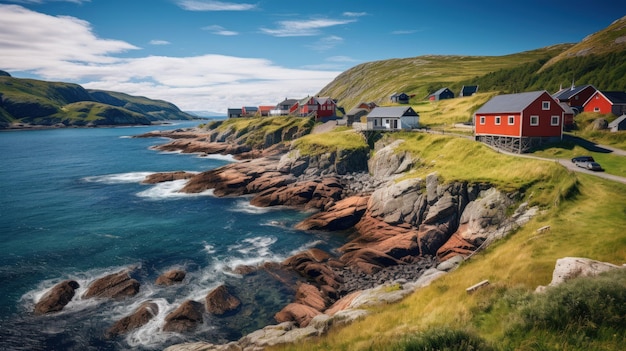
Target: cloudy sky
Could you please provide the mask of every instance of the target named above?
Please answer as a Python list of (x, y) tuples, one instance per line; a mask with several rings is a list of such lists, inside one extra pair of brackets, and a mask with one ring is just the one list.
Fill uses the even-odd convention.
[(360, 63), (384, 59), (412, 57), (429, 54), (452, 55), (504, 55), (562, 43), (575, 43), (626, 15), (626, 1), (532, 0), (519, 1), (483, 0), (466, 1), (374, 0), (297, 1), (277, 0), (224, 1), (202, 0), (0, 0), (0, 68), (19, 78), (31, 78), (78, 83), (87, 88), (111, 90), (171, 101), (185, 111), (214, 111), (224, 115), (227, 107), (274, 105), (285, 98), (299, 98), (315, 94), (342, 72)]

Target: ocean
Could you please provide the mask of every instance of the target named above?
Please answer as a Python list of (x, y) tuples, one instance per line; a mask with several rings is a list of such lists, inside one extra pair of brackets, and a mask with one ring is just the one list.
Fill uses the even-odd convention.
[[(210, 191), (201, 194), (185, 195), (177, 192), (184, 184), (183, 180), (150, 185), (140, 183), (150, 173), (181, 170), (200, 173), (236, 161), (228, 156), (208, 156), (154, 151), (151, 147), (167, 140), (156, 138), (131, 138), (152, 130), (190, 127), (201, 123), (184, 121), (170, 125), (110, 128), (12, 131), (0, 132), (0, 350), (91, 350), (160, 349), (175, 343), (197, 341), (221, 343), (237, 339), (268, 324), (276, 324), (272, 316), (293, 299), (293, 292), (263, 273), (243, 277), (229, 272), (238, 265), (255, 265), (265, 262), (279, 262), (304, 249), (316, 247), (331, 251), (346, 240), (338, 234), (302, 232), (292, 228), (309, 214), (287, 208), (257, 208), (250, 205), (247, 198), (215, 198)], [(223, 317), (205, 315), (204, 322), (195, 332), (183, 335), (161, 331), (164, 317), (187, 299), (203, 302), (207, 292), (225, 283), (242, 301), (241, 310), (236, 315)], [(123, 300), (81, 299), (88, 285), (96, 278), (128, 268), (135, 267), (132, 276), (141, 282), (139, 295)], [(53, 285), (68, 278), (81, 284), (73, 300), (59, 313), (42, 316), (32, 315), (34, 304)], [(118, 338), (106, 339), (103, 332), (146, 300), (157, 303), (160, 313), (145, 326)], [(162, 273), (173, 268), (182, 268), (188, 273), (183, 284), (170, 287), (156, 286), (153, 281)]]

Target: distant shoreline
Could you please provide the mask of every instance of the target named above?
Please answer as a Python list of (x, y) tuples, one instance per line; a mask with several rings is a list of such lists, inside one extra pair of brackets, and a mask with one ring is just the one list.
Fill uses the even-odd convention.
[(179, 121), (192, 122), (194, 121), (203, 122), (214, 120), (221, 117), (216, 117), (214, 118), (201, 118), (190, 120), (179, 120), (157, 121), (151, 122), (151, 124), (125, 124), (103, 125), (86, 125), (82, 126), (76, 125), (67, 125), (61, 124), (49, 125), (45, 125), (22, 123), (13, 123), (5, 128), (0, 128), (0, 132), (17, 131), (40, 130), (63, 129), (84, 129), (107, 128), (118, 128), (141, 127), (151, 126), (172, 125)]

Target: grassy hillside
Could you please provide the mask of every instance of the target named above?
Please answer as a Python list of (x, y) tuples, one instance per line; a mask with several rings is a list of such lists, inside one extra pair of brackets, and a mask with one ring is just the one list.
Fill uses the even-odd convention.
[[(556, 259), (567, 256), (586, 257), (620, 265), (626, 261), (626, 211), (626, 186), (587, 175), (569, 172), (554, 162), (530, 160), (501, 154), (470, 140), (442, 135), (408, 133), (395, 135), (405, 140), (403, 148), (418, 156), (421, 163), (407, 176), (420, 177), (437, 170), (445, 180), (490, 181), (505, 190), (521, 189), (526, 200), (542, 208), (542, 213), (520, 229), (476, 255), (453, 272), (411, 295), (399, 303), (372, 308), (370, 316), (345, 327), (334, 327), (328, 335), (306, 343), (272, 348), (278, 350), (418, 350), (429, 349), (467, 350), (469, 345), (479, 345), (478, 350), (618, 350), (626, 341), (626, 325), (624, 317), (626, 274), (615, 274), (603, 280), (577, 280), (546, 295), (534, 295), (535, 287), (549, 284)], [(490, 281), (490, 286), (470, 295), (464, 290), (485, 278)], [(551, 226), (547, 232), (536, 232), (543, 226)]]
[(457, 94), (464, 82), (494, 71), (516, 67), (542, 60), (544, 62), (566, 50), (572, 45), (557, 45), (551, 47), (505, 56), (426, 56), (370, 62), (356, 66), (339, 75), (336, 79), (321, 90), (318, 95), (331, 96), (339, 100), (339, 104), (347, 110), (352, 108), (361, 101), (373, 101), (380, 105), (386, 105), (390, 103), (389, 96), (397, 92), (403, 92), (414, 96), (410, 103), (416, 103), (423, 100), (431, 93), (443, 87), (449, 87)]
[(68, 83), (14, 78), (8, 75), (0, 75), (0, 128), (6, 128), (12, 123), (22, 123), (40, 125), (52, 125), (60, 123), (67, 125), (108, 124), (147, 124), (151, 121), (178, 119), (194, 119), (192, 116), (181, 111), (173, 104), (163, 101), (133, 96), (121, 93), (95, 90), (86, 90), (80, 85)]

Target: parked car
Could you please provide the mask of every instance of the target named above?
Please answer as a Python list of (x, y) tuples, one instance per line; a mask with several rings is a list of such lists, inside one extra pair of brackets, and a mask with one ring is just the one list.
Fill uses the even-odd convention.
[(594, 171), (601, 171), (603, 170), (599, 163), (595, 162), (595, 161), (592, 156), (580, 156), (572, 158), (572, 162), (579, 167)]

